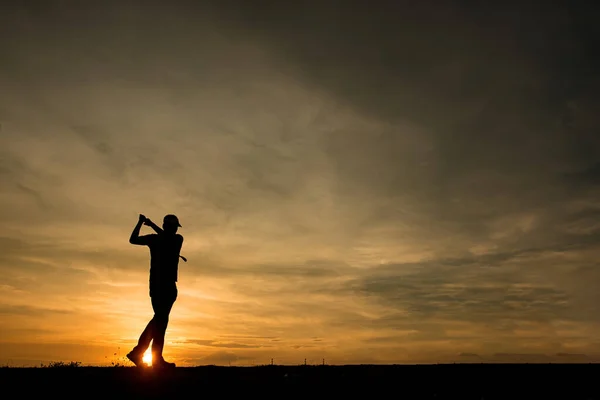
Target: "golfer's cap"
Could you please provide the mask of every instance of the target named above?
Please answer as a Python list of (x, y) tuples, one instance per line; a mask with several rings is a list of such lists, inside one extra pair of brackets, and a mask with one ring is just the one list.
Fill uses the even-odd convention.
[(175, 224), (180, 227), (181, 227), (180, 223), (179, 222), (178, 217), (172, 214), (168, 214), (170, 215), (166, 215), (163, 220), (163, 223), (168, 224)]

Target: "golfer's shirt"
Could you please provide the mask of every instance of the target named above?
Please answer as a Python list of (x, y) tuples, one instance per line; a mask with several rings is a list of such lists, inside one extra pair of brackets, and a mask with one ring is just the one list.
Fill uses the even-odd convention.
[(177, 281), (178, 277), (178, 272), (179, 256), (183, 241), (183, 237), (179, 234), (172, 235), (164, 234), (156, 234), (146, 235), (146, 242), (150, 249), (151, 262), (150, 263), (150, 284), (151, 292), (153, 288), (166, 288), (173, 287)]

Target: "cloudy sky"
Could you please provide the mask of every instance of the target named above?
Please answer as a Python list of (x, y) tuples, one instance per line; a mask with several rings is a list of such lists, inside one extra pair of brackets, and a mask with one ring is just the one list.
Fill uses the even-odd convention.
[(599, 116), (600, 63), (593, 49), (599, 44), (598, 11), (582, 1), (568, 7), (557, 2), (491, 7), (438, 1), (355, 2), (333, 1), (276, 2), (262, 1), (81, 2), (68, 1), (20, 2), (2, 8), (0, 28), (0, 365), (28, 365), (59, 360), (98, 364), (113, 362), (130, 350), (152, 313), (148, 292), (149, 250), (127, 243), (140, 212), (158, 222), (169, 212), (179, 215), (187, 263), (180, 263), (179, 290), (166, 338), (165, 357), (182, 365), (292, 363), (409, 363), (480, 361), (600, 361), (600, 159)]

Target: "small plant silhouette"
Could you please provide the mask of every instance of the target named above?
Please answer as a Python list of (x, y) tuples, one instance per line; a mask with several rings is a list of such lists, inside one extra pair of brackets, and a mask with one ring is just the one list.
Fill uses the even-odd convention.
[(54, 361), (47, 364), (41, 364), (40, 367), (45, 368), (73, 368), (81, 366), (81, 362), (73, 361), (68, 362), (58, 361)]
[[(125, 367), (127, 366), (126, 361), (126, 357), (120, 355), (120, 347), (118, 347), (117, 352), (113, 353), (112, 361), (110, 362), (110, 366), (113, 367)], [(108, 359), (108, 356), (105, 356), (105, 359)]]

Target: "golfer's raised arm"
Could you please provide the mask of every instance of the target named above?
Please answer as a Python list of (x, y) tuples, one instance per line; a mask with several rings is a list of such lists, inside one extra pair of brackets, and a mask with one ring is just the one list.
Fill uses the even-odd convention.
[(144, 224), (150, 227), (158, 234), (162, 234), (163, 232), (163, 230), (152, 221), (148, 218), (147, 217), (144, 223)]
[(140, 214), (138, 222), (134, 228), (131, 234), (129, 241), (131, 244), (142, 245), (146, 244), (144, 240), (141, 239), (144, 238), (139, 236), (140, 232), (142, 226), (146, 220), (146, 218), (144, 215)]

